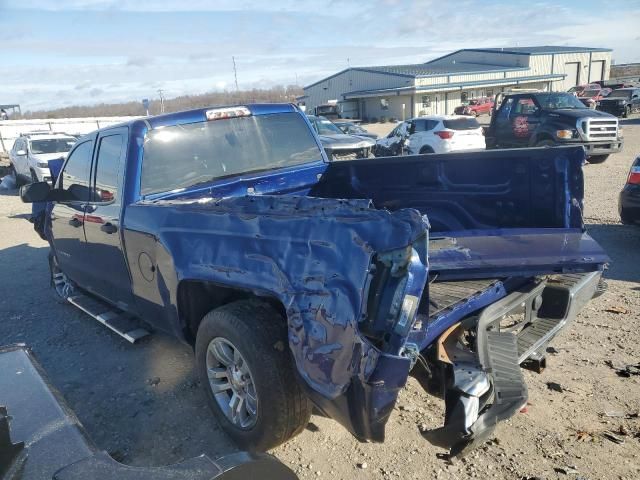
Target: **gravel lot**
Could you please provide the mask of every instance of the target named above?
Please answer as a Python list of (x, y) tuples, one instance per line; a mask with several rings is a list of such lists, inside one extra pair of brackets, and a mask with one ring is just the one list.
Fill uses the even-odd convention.
[[(531, 479), (535, 478), (632, 479), (640, 478), (640, 376), (621, 378), (606, 362), (617, 365), (639, 364), (640, 274), (640, 228), (620, 225), (617, 210), (617, 195), (625, 180), (632, 158), (640, 152), (640, 118), (624, 121), (626, 141), (624, 152), (611, 157), (602, 165), (586, 165), (586, 219), (590, 234), (599, 241), (613, 260), (607, 273), (610, 288), (606, 294), (590, 303), (574, 325), (553, 342), (555, 349), (548, 357), (548, 369), (541, 375), (525, 372), (531, 397), (528, 411), (499, 426), (495, 439), (462, 461), (451, 464), (437, 455), (443, 452), (423, 441), (418, 429), (441, 424), (442, 402), (423, 393), (415, 381), (409, 381), (389, 422), (385, 444), (360, 444), (335, 422), (315, 416), (303, 434), (271, 452), (304, 477), (388, 479), (440, 478), (445, 479), (477, 478)], [(191, 349), (160, 333), (133, 347), (73, 307), (53, 303), (48, 284), (47, 248), (26, 220), (30, 207), (21, 203), (15, 192), (2, 192), (0, 198), (0, 343), (24, 342), (32, 348), (55, 386), (62, 392), (96, 443), (119, 460), (132, 465), (163, 465), (204, 453), (215, 456), (235, 450), (209, 412), (195, 376)], [(615, 431), (624, 444), (614, 443), (602, 434)], [(379, 134), (390, 131), (391, 123), (371, 128)], [(548, 389), (547, 382), (560, 384), (564, 392)]]

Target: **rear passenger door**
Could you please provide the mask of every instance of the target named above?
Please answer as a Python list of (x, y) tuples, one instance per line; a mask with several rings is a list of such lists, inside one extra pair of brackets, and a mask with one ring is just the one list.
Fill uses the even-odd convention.
[(85, 249), (84, 216), (87, 205), (91, 197), (90, 192), (90, 171), (94, 145), (94, 139), (88, 139), (75, 147), (71, 152), (56, 182), (57, 197), (61, 199), (54, 203), (50, 215), (53, 249), (60, 268), (72, 279), (82, 287), (87, 287), (92, 276), (92, 267), (87, 261)]
[(128, 140), (128, 128), (118, 128), (101, 133), (97, 140), (96, 154), (91, 177), (92, 197), (87, 207), (85, 218), (85, 229), (87, 248), (87, 255), (93, 265), (92, 272), (94, 276), (91, 282), (94, 293), (126, 310), (130, 310), (132, 305), (131, 281), (123, 249), (121, 225), (122, 203), (122, 189), (123, 171)]

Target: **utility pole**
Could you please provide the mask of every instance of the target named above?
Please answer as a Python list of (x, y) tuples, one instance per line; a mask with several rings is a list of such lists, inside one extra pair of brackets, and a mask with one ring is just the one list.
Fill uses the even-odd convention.
[(235, 83), (236, 91), (240, 91), (239, 90), (237, 75), (237, 70), (236, 65), (235, 58), (236, 57), (232, 56), (233, 67), (234, 73)]
[(164, 93), (163, 89), (159, 89), (157, 90), (160, 97), (161, 107), (161, 113), (164, 113), (165, 111), (165, 100)]

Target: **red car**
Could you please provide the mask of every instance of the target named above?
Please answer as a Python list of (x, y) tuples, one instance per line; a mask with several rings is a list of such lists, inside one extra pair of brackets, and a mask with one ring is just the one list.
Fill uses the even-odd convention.
[(578, 99), (589, 108), (595, 108), (597, 102), (606, 97), (612, 90), (611, 88), (602, 88), (600, 89), (588, 89), (584, 90), (578, 95)]
[(490, 115), (494, 105), (494, 99), (487, 97), (482, 97), (469, 100), (467, 104), (461, 105), (455, 108), (454, 113), (460, 115), (469, 115), (478, 116), (484, 114)]

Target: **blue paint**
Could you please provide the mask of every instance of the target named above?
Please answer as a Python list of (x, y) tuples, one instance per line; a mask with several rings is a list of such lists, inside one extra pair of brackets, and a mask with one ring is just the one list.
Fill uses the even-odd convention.
[[(318, 408), (344, 425), (358, 438), (379, 441), (384, 438), (384, 425), (409, 372), (410, 360), (402, 355), (407, 339), (425, 349), (449, 326), (509, 293), (502, 282), (413, 329), (415, 310), (402, 316), (406, 298), (424, 299), (429, 274), (440, 279), (494, 278), (601, 269), (607, 258), (582, 229), (582, 148), (513, 150), (328, 162), (316, 137), (320, 160), (297, 166), (221, 179), (178, 191), (141, 197), (140, 187), (145, 135), (154, 128), (205, 121), (206, 108), (131, 122), (125, 126), (129, 136), (122, 185), (120, 254), (125, 258), (131, 281), (132, 311), (158, 328), (188, 342), (190, 332), (179, 306), (179, 290), (189, 282), (202, 282), (276, 300), (286, 313), (290, 348), (303, 385)], [(293, 112), (313, 132), (304, 114), (293, 105), (248, 105), (253, 115)], [(150, 258), (155, 274), (146, 277), (139, 262), (141, 257)], [(373, 296), (373, 283), (380, 289), (379, 297)], [(375, 337), (380, 328), (384, 329), (384, 338)], [(105, 278), (115, 274), (106, 269)]]

